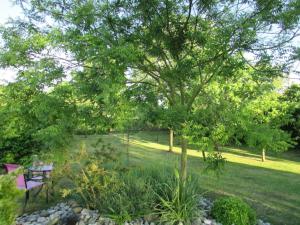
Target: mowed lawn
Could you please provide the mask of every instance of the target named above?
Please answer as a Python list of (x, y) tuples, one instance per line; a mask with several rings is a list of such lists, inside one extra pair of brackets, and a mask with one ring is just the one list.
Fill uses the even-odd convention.
[[(247, 150), (243, 150), (236, 148), (224, 148), (223, 155), (227, 161), (223, 172), (219, 177), (212, 173), (208, 173), (204, 172), (204, 164), (201, 153), (193, 149), (189, 149), (188, 154), (188, 164), (189, 172), (199, 175), (200, 180), (199, 186), (203, 189), (203, 195), (213, 198), (223, 195), (235, 195), (241, 197), (254, 207), (259, 217), (274, 224), (283, 225), (300, 225), (300, 153), (288, 152), (279, 155), (267, 156), (267, 162), (261, 162), (259, 153)], [(77, 136), (74, 143), (70, 148), (78, 150), (80, 143), (85, 143), (88, 149), (92, 150), (99, 137), (103, 140), (103, 143), (109, 143), (124, 153), (124, 162), (130, 166), (140, 167), (153, 166), (159, 165), (169, 167), (178, 167), (180, 156), (180, 150), (176, 136), (174, 141), (175, 145), (173, 154), (168, 152), (168, 134), (165, 132), (139, 132), (130, 134), (130, 142), (127, 155), (126, 135), (118, 134), (114, 134), (99, 136), (95, 135), (85, 137), (81, 136)]]

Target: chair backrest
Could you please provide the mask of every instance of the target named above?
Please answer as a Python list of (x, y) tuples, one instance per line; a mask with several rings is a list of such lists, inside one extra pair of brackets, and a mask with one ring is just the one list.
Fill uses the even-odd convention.
[(5, 169), (7, 173), (14, 171), (21, 166), (17, 164), (4, 164), (4, 169)]
[[(20, 189), (26, 189), (26, 185), (24, 175), (22, 174), (17, 177), (17, 187)], [(13, 172), (14, 171), (20, 167), (20, 165), (16, 164), (4, 164), (4, 167), (7, 173)]]

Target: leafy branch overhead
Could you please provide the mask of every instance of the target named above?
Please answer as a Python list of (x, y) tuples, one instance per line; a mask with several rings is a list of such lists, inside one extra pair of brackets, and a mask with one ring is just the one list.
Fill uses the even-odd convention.
[[(119, 127), (123, 129), (138, 118), (139, 107), (133, 107), (141, 95), (150, 97), (153, 93), (157, 93), (156, 99), (144, 105), (157, 114), (157, 118), (152, 120), (153, 125), (160, 119), (181, 136), (182, 144), (181, 175), (183, 181), (186, 177), (187, 147), (188, 138), (183, 134), (186, 128), (197, 121), (198, 125), (192, 129), (200, 129), (203, 141), (209, 135), (209, 141), (204, 141), (208, 146), (226, 143), (235, 131), (238, 124), (246, 125), (235, 120), (235, 126), (230, 126), (231, 117), (229, 108), (233, 107), (235, 111), (232, 115), (238, 115), (238, 111), (244, 107), (232, 102), (241, 97), (239, 92), (230, 90), (232, 96), (227, 100), (220, 103), (212, 95), (217, 92), (213, 87), (227, 88), (236, 81), (248, 83), (248, 90), (240, 88), (241, 93), (250, 96), (255, 92), (251, 87), (252, 82), (272, 84), (273, 80), (287, 72), (298, 51), (293, 41), (299, 36), (299, 0), (269, 0), (265, 1), (255, 0), (240, 1), (180, 0), (169, 1), (147, 0), (139, 1), (129, 0), (97, 1), (59, 0), (28, 1), (20, 0), (16, 2), (21, 6), (26, 18), (12, 21), (0, 29), (3, 42), (0, 53), (1, 67), (14, 67), (19, 71), (17, 79), (37, 82), (41, 91), (67, 80), (75, 87), (82, 112), (89, 110), (93, 119), (89, 120), (81, 119), (83, 123), (93, 124), (93, 120), (101, 122), (106, 129)], [(210, 116), (206, 121), (199, 121), (196, 117), (208, 111)], [(248, 71), (251, 77), (241, 79)], [(258, 94), (264, 91), (257, 85)], [(33, 73), (36, 80), (30, 78)]]

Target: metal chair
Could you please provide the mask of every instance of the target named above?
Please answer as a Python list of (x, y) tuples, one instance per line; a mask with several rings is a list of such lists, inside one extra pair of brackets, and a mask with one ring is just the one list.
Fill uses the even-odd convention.
[[(29, 199), (29, 191), (35, 189), (39, 188), (39, 190), (37, 192), (34, 197), (35, 197), (39, 194), (42, 189), (45, 183), (40, 180), (34, 179), (29, 178), (28, 174), (22, 174), (17, 177), (17, 188), (23, 190), (25, 190), (25, 202), (23, 210), (23, 212), (25, 208)], [(4, 164), (4, 168), (8, 174), (9, 173), (12, 172), (20, 168), (20, 165), (14, 164)], [(48, 202), (48, 192), (47, 190), (46, 196), (47, 204)]]

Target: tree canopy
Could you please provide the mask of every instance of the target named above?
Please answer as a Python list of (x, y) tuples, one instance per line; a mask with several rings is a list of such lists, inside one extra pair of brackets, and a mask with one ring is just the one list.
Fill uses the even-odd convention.
[[(153, 0), (149, 1), (121, 0), (104, 1), (78, 0), (64, 0), (26, 1), (20, 0), (16, 2), (24, 9), (25, 19), (15, 20), (1, 29), (2, 38), (4, 43), (0, 55), (1, 67), (15, 67), (23, 74), (33, 70), (40, 74), (44, 71), (55, 76), (50, 78), (53, 82), (66, 77), (71, 74), (75, 77), (81, 77), (80, 84), (84, 84), (86, 80), (90, 81), (87, 91), (90, 98), (115, 103), (111, 100), (123, 94), (120, 90), (129, 88), (131, 84), (142, 83), (155, 89), (143, 89), (144, 93), (155, 90), (162, 97), (160, 101), (176, 119), (171, 120), (171, 125), (179, 134), (196, 115), (196, 109), (202, 109), (195, 103), (206, 95), (205, 90), (211, 83), (226, 83), (239, 72), (250, 67), (255, 71), (251, 75), (259, 80), (269, 80), (287, 71), (298, 49), (292, 46), (292, 40), (299, 35), (299, 0), (278, 0), (274, 1), (248, 0), (244, 1), (234, 0), (229, 1), (217, 0), (185, 0), (165, 1)], [(186, 180), (187, 147), (187, 139), (182, 135), (181, 179)], [(58, 69), (59, 73), (51, 73)], [(113, 109), (109, 114), (114, 114)]]

